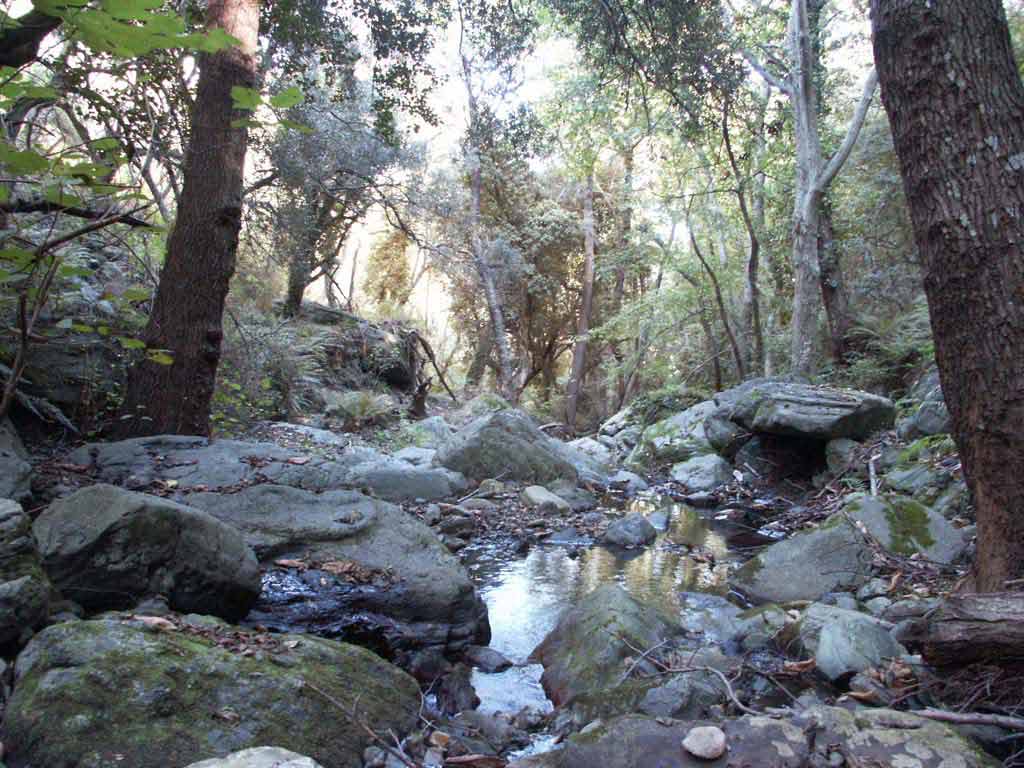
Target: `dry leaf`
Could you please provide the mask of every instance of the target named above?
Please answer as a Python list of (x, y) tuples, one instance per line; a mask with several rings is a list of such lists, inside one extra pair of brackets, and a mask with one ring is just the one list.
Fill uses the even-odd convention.
[(308, 564), (304, 561), (295, 559), (279, 559), (274, 561), (274, 565), (285, 568), (293, 568), (301, 570), (304, 570), (308, 568)]
[(790, 661), (785, 662), (783, 666), (784, 672), (788, 674), (801, 674), (805, 672), (813, 670), (816, 666), (816, 659), (812, 658), (807, 660), (798, 662)]
[(178, 626), (171, 621), (165, 618), (157, 616), (143, 616), (133, 615), (128, 618), (136, 620), (151, 628), (163, 631), (178, 631)]
[(429, 741), (432, 745), (443, 749), (447, 748), (451, 738), (448, 734), (440, 731), (435, 731), (429, 736)]
[(292, 457), (287, 459), (287, 463), (294, 465), (303, 465), (309, 462), (310, 458), (307, 456), (299, 456), (297, 457)]

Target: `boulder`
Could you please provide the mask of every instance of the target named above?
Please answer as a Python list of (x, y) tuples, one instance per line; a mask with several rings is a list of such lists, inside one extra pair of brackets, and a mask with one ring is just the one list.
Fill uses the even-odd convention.
[(628, 427), (640, 425), (641, 415), (635, 412), (631, 406), (627, 406), (603, 422), (599, 428), (599, 434), (611, 437), (615, 436)]
[(704, 421), (704, 430), (707, 441), (718, 454), (731, 461), (742, 447), (750, 438), (750, 432), (734, 422), (728, 417), (729, 411), (721, 408), (712, 412)]
[(727, 409), (730, 419), (750, 431), (789, 436), (828, 440), (842, 437), (861, 440), (878, 431), (892, 427), (895, 414), (895, 406), (889, 399), (868, 393), (852, 390), (844, 390), (776, 380), (753, 380), (718, 396)]
[(17, 659), (14, 690), (0, 732), (10, 767), (45, 766), (49, 768), (166, 768), (222, 756), (230, 752), (270, 744), (304, 755), (328, 767), (358, 768), (370, 738), (349, 712), (377, 732), (403, 735), (415, 727), (420, 702), (418, 685), (412, 678), (365, 649), (317, 637), (251, 633), (209, 621), (193, 624), (182, 620), (110, 618), (70, 622), (47, 627), (34, 638)]
[(673, 466), (671, 472), (672, 478), (692, 492), (713, 491), (733, 480), (731, 465), (723, 458), (713, 453), (694, 457)]
[(855, 467), (856, 456), (861, 444), (846, 438), (838, 438), (829, 441), (826, 445), (825, 450), (826, 463), (830, 472), (837, 476)]
[(46, 572), (64, 594), (86, 608), (94, 610), (129, 607), (143, 597), (165, 595), (171, 608), (184, 612), (205, 613), (236, 621), (244, 617), (260, 593), (260, 574), (256, 558), (239, 531), (203, 511), (164, 499), (103, 484), (88, 487), (52, 504), (32, 525)]
[(444, 469), (421, 466), (412, 466), (406, 461), (389, 460), (384, 462), (368, 462), (351, 467), (346, 478), (346, 485), (366, 490), (378, 497), (388, 501), (397, 502), (421, 500), (430, 501), (449, 498), (463, 492), (468, 488), (468, 484), (461, 474)]
[(841, 588), (858, 587), (870, 577), (871, 551), (860, 532), (844, 517), (836, 514), (816, 529), (795, 534), (789, 538), (769, 546), (746, 563), (734, 573), (730, 582), (735, 589), (756, 603), (787, 602), (797, 600), (815, 600), (825, 593)]
[(435, 460), (439, 465), (452, 470), (476, 481), (494, 477), (521, 482), (544, 484), (561, 479), (576, 481), (577, 471), (553, 446), (554, 441), (544, 435), (528, 416), (517, 410), (505, 410), (494, 414), (480, 417), (459, 431), (450, 441), (440, 448)]
[(713, 453), (714, 449), (708, 440), (704, 428), (705, 419), (718, 409), (713, 401), (705, 401), (672, 416), (657, 422), (644, 429), (639, 442), (626, 461), (630, 466), (643, 467), (653, 464), (663, 464), (684, 461), (700, 454)]
[(644, 693), (636, 707), (638, 712), (655, 717), (664, 717), (680, 719), (700, 718), (708, 714), (710, 708), (724, 702), (727, 694), (721, 680), (711, 672), (699, 671), (673, 675), (663, 679)]
[(608, 478), (609, 486), (622, 488), (626, 493), (631, 495), (648, 489), (648, 483), (638, 474), (625, 470), (620, 470)]
[(803, 650), (816, 659), (817, 668), (832, 681), (841, 680), (872, 667), (883, 666), (890, 660), (907, 652), (890, 634), (891, 625), (869, 615), (836, 607), (814, 603), (805, 612), (793, 630)]
[(534, 485), (524, 488), (520, 495), (520, 501), (529, 508), (537, 508), (542, 512), (552, 512), (557, 513), (568, 512), (572, 509), (569, 502), (543, 487)]
[(873, 497), (865, 494), (853, 494), (845, 498), (843, 512), (860, 524), (884, 547), (895, 554), (906, 556), (918, 554), (936, 562), (947, 564), (958, 558), (967, 546), (962, 533), (941, 515), (912, 499), (894, 494), (885, 494)]
[[(192, 503), (222, 521), (238, 528), (267, 570), (263, 579), (263, 592), (248, 620), (274, 629), (312, 632), (360, 642), (390, 657), (424, 646), (437, 646), (455, 652), (471, 643), (485, 644), (490, 640), (486, 611), (464, 568), (429, 527), (394, 505), (351, 491), (329, 491), (319, 494), (285, 486), (264, 484), (250, 487), (233, 494), (197, 493), (191, 495)], [(279, 566), (278, 561), (298, 561), (307, 567)]]
[(323, 768), (320, 764), (309, 758), (287, 750), (275, 747), (257, 747), (233, 753), (222, 758), (213, 758), (191, 764), (185, 768)]
[(442, 416), (432, 416), (409, 424), (404, 428), (402, 436), (408, 443), (412, 447), (436, 449), (452, 438), (455, 432)]
[(431, 448), (422, 448), (413, 446), (409, 446), (393, 453), (393, 458), (400, 461), (403, 461), (418, 467), (430, 467), (436, 454), (436, 450)]
[(949, 433), (951, 429), (950, 415), (944, 397), (937, 369), (932, 366), (916, 383), (909, 395), (917, 404), (905, 418), (900, 420), (897, 426), (898, 435), (902, 440), (911, 441), (926, 436)]
[(604, 484), (613, 470), (615, 462), (614, 451), (602, 443), (592, 438), (584, 437), (567, 443), (551, 438), (553, 450), (571, 464), (576, 470), (579, 479), (600, 484)]
[(39, 628), (47, 620), (52, 588), (48, 578), (41, 568), (40, 559), (31, 531), (31, 521), (18, 503), (8, 499), (0, 499), (0, 648), (27, 641), (33, 630)]
[(30, 484), (31, 466), (28, 460), (29, 456), (12, 424), (9, 419), (4, 418), (0, 423), (0, 499), (11, 499), (15, 501), (22, 501), (30, 495)]
[(657, 530), (645, 516), (638, 513), (634, 513), (613, 521), (607, 528), (601, 539), (602, 544), (611, 546), (628, 548), (647, 545), (653, 542), (657, 535)]
[[(556, 706), (566, 706), (583, 697), (600, 699), (617, 696), (613, 690), (621, 687), (625, 671), (624, 659), (636, 657), (635, 648), (649, 649), (660, 643), (682, 640), (682, 631), (677, 622), (654, 607), (639, 602), (615, 584), (605, 584), (587, 595), (560, 617), (556, 626), (530, 655), (529, 661), (545, 666), (541, 681), (547, 695)], [(649, 662), (641, 661), (636, 665), (640, 673), (656, 671)]]

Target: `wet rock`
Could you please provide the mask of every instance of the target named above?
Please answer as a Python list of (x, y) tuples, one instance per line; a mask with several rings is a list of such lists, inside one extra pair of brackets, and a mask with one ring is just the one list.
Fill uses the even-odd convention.
[(691, 729), (681, 743), (685, 750), (692, 755), (705, 760), (714, 760), (722, 756), (726, 750), (726, 740), (725, 733), (719, 728), (715, 726), (699, 726)]
[(722, 704), (726, 699), (726, 693), (723, 685), (717, 677), (707, 672), (690, 672), (669, 677), (655, 687), (650, 688), (640, 700), (637, 709), (641, 713), (654, 717), (665, 717), (679, 719), (694, 719), (706, 716), (712, 707)]
[(529, 508), (538, 508), (540, 512), (557, 513), (567, 512), (571, 510), (570, 504), (559, 496), (541, 486), (527, 486), (520, 494), (520, 501)]
[(657, 531), (644, 515), (638, 514), (630, 514), (623, 518), (616, 520), (609, 525), (602, 537), (601, 542), (606, 545), (627, 548), (648, 545), (656, 539)]
[[(333, 706), (312, 687), (357, 710), (362, 720), (376, 732), (408, 733), (417, 722), (420, 690), (413, 679), (364, 649), (312, 636), (259, 636), (228, 628), (224, 646), (206, 634), (161, 630), (139, 621), (109, 618), (52, 625), (38, 634), (17, 659), (15, 690), (0, 731), (9, 765), (72, 768), (88, 765), (97, 768), (162, 768), (178, 766), (269, 743), (305, 755), (326, 766), (358, 767), (370, 737), (354, 721), (334, 713)], [(240, 653), (243, 645), (258, 652)]]
[(519, 728), (505, 715), (484, 713), (477, 710), (468, 710), (461, 713), (453, 722), (456, 738), (465, 735), (485, 741), (490, 753), (499, 754), (511, 748), (526, 746), (529, 742), (529, 735)]
[(814, 603), (807, 609), (795, 628), (796, 636), (801, 647), (816, 659), (818, 669), (831, 680), (835, 681), (872, 667), (879, 666), (907, 651), (892, 638), (889, 624), (865, 614)]
[[(387, 656), (427, 646), (439, 646), (455, 653), (471, 643), (485, 644), (490, 638), (485, 609), (465, 570), (430, 528), (398, 507), (353, 491), (329, 491), (319, 494), (279, 485), (257, 485), (233, 494), (196, 493), (191, 496), (192, 503), (241, 531), (265, 568), (263, 591), (248, 621), (284, 631), (304, 631), (360, 642)], [(296, 560), (312, 566), (306, 570), (274, 565), (277, 560)], [(341, 563), (331, 572), (315, 567), (319, 563)]]
[(961, 533), (944, 518), (913, 499), (893, 494), (885, 494), (873, 497), (865, 494), (852, 494), (844, 500), (844, 513), (865, 526), (868, 532), (884, 547), (895, 554), (907, 556), (919, 553), (931, 560), (942, 563), (950, 563), (962, 554), (966, 546)]
[(30, 484), (31, 466), (28, 460), (29, 456), (21, 440), (8, 418), (0, 419), (0, 497), (22, 502), (30, 493)]
[(713, 401), (705, 401), (679, 413), (655, 423), (644, 429), (639, 442), (626, 461), (629, 466), (644, 468), (657, 464), (681, 462), (701, 454), (713, 453), (714, 449), (707, 439), (704, 429), (704, 420), (718, 409)]
[(631, 495), (648, 489), (648, 484), (640, 475), (624, 470), (620, 470), (609, 477), (609, 485), (623, 489), (627, 494)]
[(501, 672), (513, 666), (513, 662), (496, 650), (490, 647), (470, 645), (464, 653), (464, 659), (470, 664), (485, 673), (496, 673)]
[[(629, 647), (647, 649), (665, 641), (682, 640), (682, 631), (677, 622), (653, 607), (640, 603), (615, 584), (606, 584), (586, 596), (560, 617), (557, 625), (531, 654), (530, 662), (543, 664), (545, 670), (541, 679), (545, 692), (556, 706), (566, 706), (581, 696), (602, 697), (615, 696), (612, 690), (619, 687), (625, 670), (624, 659), (636, 657), (637, 652)], [(647, 662), (639, 662), (636, 668), (642, 672), (656, 670)]]
[(592, 493), (572, 482), (563, 480), (548, 484), (548, 490), (567, 502), (573, 512), (583, 512), (594, 508), (598, 503), (596, 498)]
[(428, 686), (433, 684), (452, 671), (453, 665), (445, 657), (442, 651), (435, 647), (431, 647), (418, 650), (410, 654), (402, 666), (422, 685)]
[(185, 612), (206, 613), (237, 621), (246, 615), (260, 593), (260, 577), (257, 559), (239, 531), (203, 511), (163, 499), (103, 484), (88, 487), (52, 504), (33, 524), (33, 534), (37, 542), (46, 572), (63, 593), (89, 610), (126, 608), (145, 596), (165, 595), (173, 609)]
[(442, 713), (451, 715), (468, 710), (473, 710), (481, 703), (471, 683), (471, 670), (466, 665), (456, 664), (452, 671), (443, 678), (437, 688), (436, 693), (438, 706)]
[(733, 480), (731, 465), (721, 456), (710, 454), (700, 456), (696, 456), (673, 466), (671, 472), (672, 478), (692, 492), (713, 491)]
[(576, 527), (570, 527), (559, 530), (553, 533), (545, 539), (545, 543), (556, 545), (574, 545), (586, 540), (586, 537), (581, 534)]
[(689, 505), (695, 508), (701, 509), (714, 507), (718, 502), (718, 495), (708, 492), (689, 493), (684, 497), (684, 501)]
[(193, 763), (185, 768), (323, 768), (312, 759), (290, 751), (276, 747), (257, 747), (236, 752), (222, 758), (213, 758)]
[(19, 504), (9, 499), (0, 499), (0, 646), (5, 647), (27, 641), (34, 630), (42, 626), (48, 616), (52, 589), (49, 579), (41, 568), (40, 558), (32, 535), (30, 519)]
[(781, 603), (799, 600), (815, 600), (825, 593), (844, 587), (858, 587), (868, 579), (870, 574), (871, 551), (860, 532), (842, 516), (834, 516), (816, 529), (796, 534), (765, 549), (737, 570), (730, 582), (735, 588), (754, 602), (765, 603), (770, 602)]
[(481, 480), (500, 476), (515, 481), (541, 484), (560, 479), (576, 480), (577, 470), (553, 448), (553, 441), (541, 432), (529, 417), (520, 411), (507, 410), (479, 418), (462, 429), (438, 451), (436, 460), (439, 465), (460, 473), (473, 480)]
[(438, 526), (438, 530), (445, 535), (465, 539), (470, 537), (477, 531), (477, 524), (473, 517), (456, 515), (449, 514), (442, 519)]

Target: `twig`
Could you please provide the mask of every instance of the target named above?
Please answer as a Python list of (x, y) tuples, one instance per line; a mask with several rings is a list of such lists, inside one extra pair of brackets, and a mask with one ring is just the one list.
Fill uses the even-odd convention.
[(978, 713), (957, 713), (944, 710), (930, 709), (924, 709), (912, 713), (929, 719), (957, 724), (972, 725), (991, 725), (1012, 730), (1024, 731), (1024, 718), (1020, 718), (1001, 715)]
[(869, 469), (870, 487), (870, 495), (873, 497), (877, 496), (878, 492), (878, 480), (876, 471), (875, 462), (880, 456), (876, 454), (871, 457), (868, 464)]

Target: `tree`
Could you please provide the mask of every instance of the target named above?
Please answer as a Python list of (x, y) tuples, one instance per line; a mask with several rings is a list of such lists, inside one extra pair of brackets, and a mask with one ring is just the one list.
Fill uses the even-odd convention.
[(873, 44), (885, 108), (889, 116), (917, 245), (920, 252), (939, 371), (965, 476), (973, 497), (978, 527), (978, 547), (974, 565), (975, 588), (981, 592), (1024, 588), (1024, 265), (1024, 184), (1024, 89), (1013, 56), (1006, 18), (1000, 0), (872, 0)]
[(200, 57), (200, 72), (193, 114), (191, 140), (185, 163), (183, 187), (176, 222), (168, 240), (166, 260), (145, 334), (147, 348), (167, 350), (173, 361), (168, 365), (150, 355), (130, 371), (120, 430), (121, 434), (209, 434), (209, 414), (223, 334), (222, 313), (235, 263), (242, 212), (242, 198), (248, 130), (243, 115), (233, 107), (233, 88), (253, 89), (256, 84), (256, 56), (259, 19), (259, 0), (210, 0), (206, 16), (209, 27), (223, 30), (238, 41), (238, 45)]

